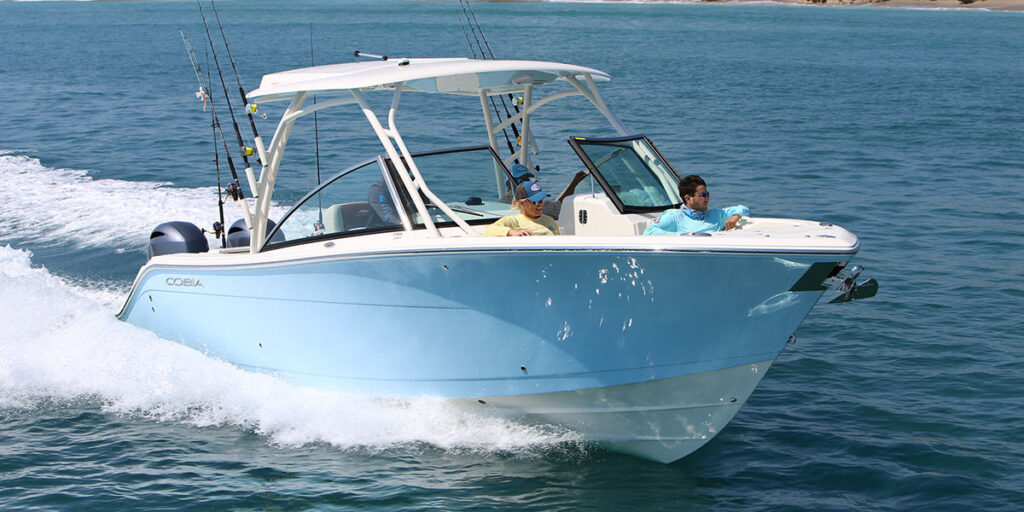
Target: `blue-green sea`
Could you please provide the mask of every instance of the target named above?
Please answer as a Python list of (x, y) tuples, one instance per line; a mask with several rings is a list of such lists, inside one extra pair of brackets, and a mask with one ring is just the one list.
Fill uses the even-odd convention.
[[(571, 433), (537, 429), (455, 410), (429, 396), (405, 401), (314, 390), (246, 371), (115, 320), (156, 224), (182, 219), (206, 226), (216, 219), (216, 182), (209, 115), (193, 94), (198, 86), (177, 29), (185, 31), (214, 80), (216, 101), (223, 97), (195, 2), (0, 2), (0, 510), (729, 510), (1010, 511), (1024, 508), (1024, 18), (1024, 12), (765, 5), (650, 3), (472, 3), (483, 34), (498, 58), (554, 60), (602, 69), (614, 77), (601, 90), (624, 124), (650, 137), (681, 172), (702, 174), (716, 206), (744, 203), (757, 215), (815, 219), (840, 224), (861, 237), (860, 263), (882, 286), (873, 300), (816, 307), (736, 419), (700, 451), (672, 465), (649, 462), (583, 445)], [(351, 61), (354, 50), (399, 57), (471, 56), (472, 31), (457, 2), (220, 0), (217, 5), (244, 88), (254, 89), (263, 74), (307, 65)], [(485, 142), (478, 104), (407, 94), (398, 121), (412, 151)], [(584, 115), (582, 103), (557, 104), (534, 120), (541, 142), (542, 183), (556, 191), (579, 169), (565, 142), (567, 135), (610, 135), (598, 116), (567, 131), (560, 122)], [(351, 109), (319, 116), (319, 144), (324, 176), (377, 153), (363, 114)], [(297, 127), (276, 199), (281, 210), (316, 184), (312, 129)], [(281, 107), (267, 106), (257, 127), (268, 140)], [(218, 53), (231, 91), (237, 88), (224, 50)], [(212, 312), (189, 322), (242, 322)]]

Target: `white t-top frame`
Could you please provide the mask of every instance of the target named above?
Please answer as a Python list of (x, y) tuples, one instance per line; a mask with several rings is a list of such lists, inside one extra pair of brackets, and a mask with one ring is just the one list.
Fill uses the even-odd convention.
[[(246, 172), (252, 198), (242, 200), (243, 214), (251, 232), (250, 253), (257, 252), (264, 238), (277, 175), (285, 148), (295, 123), (299, 118), (323, 109), (355, 103), (363, 112), (381, 143), (420, 216), (430, 237), (442, 237), (422, 199), (426, 197), (458, 226), (465, 235), (480, 235), (434, 194), (424, 180), (395, 123), (401, 94), (406, 91), (475, 96), (480, 100), (490, 146), (499, 155), (497, 134), (515, 123), (519, 124), (521, 141), (518, 149), (502, 162), (507, 166), (516, 160), (530, 167), (530, 146), (534, 147), (529, 117), (544, 105), (559, 98), (582, 95), (600, 111), (619, 134), (624, 136), (632, 134), (607, 107), (594, 82), (611, 80), (608, 75), (595, 69), (551, 62), (459, 59), (393, 59), (388, 61), (358, 62), (298, 69), (264, 76), (260, 87), (247, 95), (251, 103), (290, 100), (269, 145), (265, 147), (260, 139), (255, 141), (263, 165), (258, 180), (249, 168)], [(522, 108), (505, 120), (495, 121), (490, 108), (489, 97), (506, 94), (523, 94)], [(393, 95), (385, 127), (364, 96), (364, 91), (391, 90)], [(569, 83), (573, 88), (553, 93), (534, 102), (533, 88), (554, 82)], [(306, 106), (306, 100), (314, 94), (328, 99)], [(503, 171), (496, 163), (495, 170), (499, 186), (503, 183)]]

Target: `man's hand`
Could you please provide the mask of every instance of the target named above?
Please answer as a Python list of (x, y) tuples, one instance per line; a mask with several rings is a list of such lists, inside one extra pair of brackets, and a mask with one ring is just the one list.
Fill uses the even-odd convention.
[(559, 195), (555, 201), (561, 202), (566, 197), (575, 193), (575, 189), (577, 185), (585, 179), (589, 174), (589, 170), (583, 170), (577, 172), (574, 177), (570, 183)]
[(740, 214), (735, 214), (725, 222), (725, 230), (730, 230), (735, 228), (739, 222), (741, 218)]
[(533, 232), (529, 230), (525, 229), (510, 229), (507, 236), (532, 236)]

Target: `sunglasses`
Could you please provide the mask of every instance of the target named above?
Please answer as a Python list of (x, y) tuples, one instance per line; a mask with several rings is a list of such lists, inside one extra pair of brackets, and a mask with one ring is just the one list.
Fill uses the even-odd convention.
[(709, 192), (706, 191), (699, 194), (694, 194), (694, 196), (698, 196), (705, 199), (709, 197)]

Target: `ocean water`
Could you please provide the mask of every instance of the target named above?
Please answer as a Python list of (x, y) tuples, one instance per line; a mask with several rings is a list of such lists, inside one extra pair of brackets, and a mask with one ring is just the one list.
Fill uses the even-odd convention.
[[(745, 203), (758, 215), (809, 218), (839, 223), (862, 238), (858, 263), (882, 283), (878, 296), (862, 303), (817, 306), (736, 419), (703, 449), (669, 466), (602, 451), (559, 429), (533, 428), (456, 411), (429, 397), (405, 401), (314, 390), (245, 371), (113, 319), (144, 256), (147, 234), (159, 222), (184, 219), (206, 226), (217, 217), (209, 121), (193, 94), (197, 85), (176, 29), (187, 32), (205, 64), (205, 35), (196, 5), (189, 2), (0, 2), (0, 404), (0, 509), (473, 510), (1021, 510), (1024, 486), (1024, 13), (784, 6), (641, 3), (474, 3), (475, 14), (498, 57), (565, 61), (605, 70), (615, 78), (601, 90), (627, 126), (650, 136), (677, 168), (707, 178), (715, 205)], [(396, 56), (470, 56), (457, 2), (220, 1), (219, 9), (244, 86), (252, 90), (262, 74), (309, 64), (311, 23), (316, 63), (349, 61), (353, 50)], [(479, 107), (409, 94), (398, 122), (413, 150), (483, 140), (480, 122), (442, 123)], [(326, 175), (377, 152), (358, 112), (321, 115), (321, 154)], [(569, 133), (543, 123), (576, 116), (578, 104), (555, 105), (548, 117), (538, 117), (543, 181), (558, 190), (578, 168), (563, 141), (567, 135), (607, 135), (599, 118)], [(316, 181), (308, 130), (293, 137), (277, 208), (301, 196)], [(269, 138), (278, 108), (258, 128)], [(228, 322), (212, 313), (196, 322)]]

